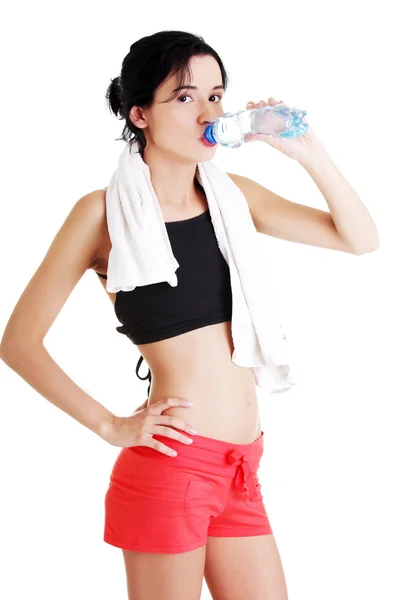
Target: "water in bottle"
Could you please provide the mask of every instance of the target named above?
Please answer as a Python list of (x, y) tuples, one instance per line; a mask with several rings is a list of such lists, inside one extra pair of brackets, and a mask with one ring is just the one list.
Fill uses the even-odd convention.
[(219, 144), (226, 147), (235, 148), (250, 140), (251, 134), (256, 134), (269, 135), (275, 137), (290, 138), (294, 139), (306, 133), (308, 129), (308, 125), (303, 120), (308, 111), (289, 107), (283, 104), (278, 104), (274, 106), (267, 106), (250, 110), (245, 109), (235, 113), (225, 113), (205, 129), (203, 136), (204, 141), (212, 145)]

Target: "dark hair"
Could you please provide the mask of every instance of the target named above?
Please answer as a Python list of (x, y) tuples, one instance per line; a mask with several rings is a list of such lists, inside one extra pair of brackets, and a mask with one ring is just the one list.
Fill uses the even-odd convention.
[[(121, 120), (125, 119), (125, 125), (121, 136), (116, 140), (123, 140), (131, 144), (138, 140), (141, 156), (146, 145), (146, 139), (142, 129), (136, 127), (128, 116), (133, 105), (147, 108), (152, 105), (156, 89), (170, 75), (181, 72), (179, 86), (183, 85), (186, 78), (191, 81), (191, 75), (188, 63), (191, 57), (197, 55), (212, 55), (220, 66), (222, 81), (225, 91), (228, 84), (228, 74), (217, 52), (206, 43), (202, 37), (184, 31), (166, 30), (157, 32), (150, 36), (143, 37), (131, 45), (130, 51), (123, 60), (120, 76), (112, 79), (106, 93), (106, 99), (110, 110)], [(170, 98), (166, 102), (173, 100), (180, 92), (178, 91)]]

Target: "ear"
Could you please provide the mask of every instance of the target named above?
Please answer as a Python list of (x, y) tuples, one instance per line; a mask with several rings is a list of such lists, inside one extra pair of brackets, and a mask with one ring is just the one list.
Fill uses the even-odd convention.
[(142, 108), (138, 106), (133, 106), (130, 111), (129, 116), (131, 120), (136, 127), (143, 128), (147, 126), (148, 124)]

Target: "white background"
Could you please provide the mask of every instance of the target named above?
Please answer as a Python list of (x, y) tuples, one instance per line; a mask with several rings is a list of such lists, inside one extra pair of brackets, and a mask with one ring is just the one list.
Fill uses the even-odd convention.
[[(293, 392), (269, 397), (258, 391), (265, 450), (260, 472), (266, 506), (279, 548), (291, 600), (396, 600), (400, 599), (399, 442), (399, 243), (399, 149), (398, 28), (392, 3), (295, 1), (261, 3), (173, 2), (164, 3), (104, 2), (22, 2), (9, 4), (3, 17), (1, 141), (2, 147), (1, 242), (1, 330), (71, 208), (82, 195), (107, 185), (125, 143), (116, 141), (124, 124), (107, 111), (104, 97), (110, 79), (119, 74), (122, 60), (135, 40), (163, 29), (182, 29), (202, 36), (220, 55), (232, 79), (223, 103), (225, 112), (243, 109), (248, 101), (273, 98), (307, 110), (307, 119), (340, 170), (363, 200), (379, 229), (380, 250), (361, 256), (306, 246), (263, 236), (265, 258), (274, 274), (287, 330), (298, 354), (304, 383)], [(0, 541), (1, 562), (0, 597), (9, 600), (36, 597), (46, 600), (126, 599), (126, 581), (121, 551), (103, 542), (104, 495), (117, 450), (48, 402), (1, 361), (1, 478)], [(148, 382), (137, 379), (135, 369), (139, 354), (134, 344), (114, 330), (119, 323), (96, 275), (88, 270), (74, 290), (45, 340), (48, 351), (69, 376), (116, 415), (129, 415), (146, 398)], [(327, 203), (304, 168), (260, 140), (237, 149), (219, 148), (214, 160), (222, 169), (247, 176), (288, 199), (326, 210)], [(201, 598), (211, 598), (205, 582)]]

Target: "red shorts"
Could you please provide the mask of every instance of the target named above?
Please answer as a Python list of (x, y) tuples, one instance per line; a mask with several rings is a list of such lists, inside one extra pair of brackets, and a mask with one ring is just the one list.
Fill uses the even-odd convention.
[(192, 550), (206, 544), (208, 536), (227, 537), (264, 535), (273, 533), (265, 508), (257, 472), (263, 452), (263, 431), (259, 438), (248, 444), (237, 444), (198, 435), (191, 436), (194, 440), (191, 446), (162, 435), (152, 436), (178, 452), (177, 457), (171, 457), (147, 446), (136, 446), (123, 448), (117, 457), (111, 473), (109, 487), (105, 496), (105, 512), (104, 541), (119, 548), (143, 552), (164, 553), (178, 553)]

